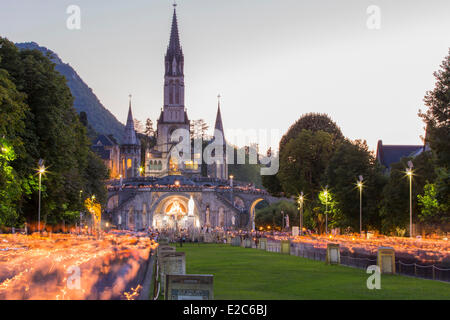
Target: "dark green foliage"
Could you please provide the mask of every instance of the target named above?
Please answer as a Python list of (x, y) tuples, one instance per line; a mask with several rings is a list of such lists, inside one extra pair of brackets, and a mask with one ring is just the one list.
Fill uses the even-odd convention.
[(283, 224), (281, 211), (283, 211), (285, 215), (287, 214), (289, 215), (290, 227), (299, 225), (299, 211), (295, 203), (283, 200), (260, 209), (256, 209), (255, 222), (256, 228), (262, 227), (265, 228), (269, 225), (272, 228), (281, 228)]
[(246, 182), (254, 184), (257, 187), (262, 187), (261, 173), (260, 168), (261, 170), (261, 164), (250, 164), (250, 156), (247, 152), (245, 155), (245, 164), (238, 164), (238, 152), (242, 152), (245, 151), (245, 147), (240, 149), (233, 147), (234, 153), (234, 164), (228, 164), (228, 171), (229, 175), (233, 175), (235, 180), (238, 181)]
[(328, 185), (333, 191), (337, 203), (336, 205), (340, 212), (343, 220), (338, 225), (342, 227), (350, 226), (355, 232), (359, 232), (360, 211), (359, 190), (357, 183), (360, 175), (364, 178), (362, 195), (363, 205), (363, 231), (369, 228), (380, 229), (380, 221), (378, 213), (381, 199), (381, 192), (386, 180), (381, 168), (368, 148), (366, 142), (345, 140), (339, 147), (333, 156), (326, 171)]
[(282, 152), (285, 146), (290, 140), (296, 138), (304, 130), (309, 130), (313, 132), (319, 131), (323, 131), (329, 133), (333, 138), (334, 143), (344, 138), (342, 133), (340, 129), (332, 119), (328, 115), (324, 114), (312, 113), (308, 113), (299, 118), (289, 129), (285, 135), (281, 138), (280, 143), (280, 153)]
[(104, 177), (105, 168), (103, 164), (93, 157), (86, 131), (73, 106), (73, 98), (64, 78), (56, 71), (52, 62), (40, 52), (36, 50), (19, 50), (8, 40), (0, 38), (0, 67), (2, 76), (7, 73), (21, 95), (15, 94), (13, 88), (9, 88), (9, 96), (18, 96), (15, 108), (8, 108), (9, 99), (2, 99), (2, 118), (18, 119), (15, 124), (11, 119), (11, 124), (4, 137), (16, 144), (16, 156), (11, 165), (16, 175), (15, 180), (19, 181), (22, 186), (21, 200), (15, 203), (15, 211), (31, 220), (36, 220), (37, 194), (34, 183), (38, 159), (44, 159), (48, 171), (43, 177), (42, 182), (43, 186), (41, 215), (44, 221), (58, 222), (62, 216), (80, 209), (81, 205), (79, 195), (81, 190), (94, 193), (101, 199), (105, 199), (105, 190), (100, 182)]
[(316, 132), (304, 129), (298, 135), (287, 143), (280, 155), (280, 168), (277, 176), (285, 193), (289, 196), (298, 196), (302, 191), (306, 194), (316, 194), (323, 186), (324, 175), (330, 159), (334, 151), (333, 136), (326, 132), (320, 130)]
[(282, 188), (277, 174), (273, 175), (264, 175), (261, 178), (263, 187), (272, 195), (275, 196), (279, 196), (283, 195), (283, 190)]
[(450, 49), (449, 54), (444, 60), (441, 65), (441, 69), (433, 73), (436, 79), (435, 87), (432, 91), (428, 91), (425, 96), (424, 101), (428, 109), (425, 113), (419, 112), (419, 114), (426, 124), (427, 133), (426, 140), (437, 157), (437, 165), (449, 168), (450, 166)]
[(413, 222), (417, 222), (419, 209), (416, 200), (419, 194), (423, 194), (425, 185), (429, 182), (434, 180), (436, 176), (434, 170), (434, 166), (432, 154), (428, 152), (425, 152), (413, 159), (404, 158), (399, 162), (392, 165), (388, 182), (383, 191), (383, 199), (381, 203), (381, 209), (380, 214), (382, 221), (382, 230), (385, 232), (395, 232), (396, 228), (409, 229), (409, 219), (410, 215), (409, 204), (409, 179), (406, 174), (406, 168), (408, 168), (408, 159), (413, 162), (414, 168), (412, 182), (413, 214)]

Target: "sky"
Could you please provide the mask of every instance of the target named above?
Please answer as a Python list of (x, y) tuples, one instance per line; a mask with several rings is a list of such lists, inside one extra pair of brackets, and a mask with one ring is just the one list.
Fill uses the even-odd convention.
[[(221, 94), (221, 110), (225, 130), (275, 130), (281, 135), (303, 114), (310, 112), (327, 113), (341, 128), (344, 135), (351, 139), (364, 139), (373, 151), (379, 138), (386, 144), (422, 144), (420, 136), (424, 134), (423, 123), (417, 114), (422, 105), (425, 92), (433, 89), (435, 81), (433, 75), (448, 52), (450, 45), (450, 0), (307, 0), (178, 0), (177, 12), (181, 42), (185, 58), (186, 105), (190, 119), (205, 119), (213, 128), (217, 109), (217, 94)], [(133, 116), (142, 121), (149, 117), (156, 123), (163, 103), (164, 54), (168, 45), (173, 8), (170, 0), (16, 0), (12, 1), (0, 0), (0, 35), (14, 42), (33, 41), (56, 52), (64, 62), (69, 63), (119, 121), (126, 123), (129, 93), (133, 95)], [(81, 11), (81, 30), (69, 30), (65, 24), (69, 16), (66, 12), (69, 5), (78, 5)], [(368, 20), (373, 23), (374, 11), (368, 10), (373, 4), (379, 8), (379, 29), (368, 28)], [(259, 142), (262, 149), (278, 145), (278, 138)]]

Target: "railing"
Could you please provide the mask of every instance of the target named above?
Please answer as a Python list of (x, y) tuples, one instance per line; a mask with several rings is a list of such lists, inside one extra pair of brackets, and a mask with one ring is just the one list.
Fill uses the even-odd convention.
[[(450, 282), (450, 268), (437, 267), (436, 265), (422, 265), (415, 263), (407, 264), (398, 259), (395, 261), (396, 265), (396, 273), (409, 276), (426, 279)], [(318, 261), (326, 261), (326, 248), (313, 248), (315, 247), (305, 248), (304, 246), (291, 243), (290, 252), (291, 255)], [(377, 259), (372, 257), (352, 256), (344, 254), (340, 254), (340, 264), (363, 269), (367, 269), (368, 266), (377, 264)], [(281, 241), (268, 240), (266, 246), (266, 251), (271, 252), (281, 252)]]

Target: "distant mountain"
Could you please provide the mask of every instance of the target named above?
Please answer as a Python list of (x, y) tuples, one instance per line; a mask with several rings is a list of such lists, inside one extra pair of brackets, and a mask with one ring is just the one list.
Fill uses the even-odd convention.
[(65, 63), (59, 58), (57, 54), (45, 47), (40, 46), (34, 42), (28, 42), (26, 43), (18, 43), (14, 44), (20, 49), (25, 50), (31, 50), (36, 49), (45, 54), (50, 54), (52, 61), (56, 64), (55, 69), (66, 78), (68, 87), (69, 87), (74, 98), (74, 107), (78, 113), (84, 111), (87, 115), (89, 124), (97, 133), (106, 135), (111, 134), (118, 140), (119, 144), (123, 139), (124, 129), (124, 125), (116, 119), (116, 118), (109, 110), (105, 108), (93, 92), (79, 76), (76, 72), (70, 65)]

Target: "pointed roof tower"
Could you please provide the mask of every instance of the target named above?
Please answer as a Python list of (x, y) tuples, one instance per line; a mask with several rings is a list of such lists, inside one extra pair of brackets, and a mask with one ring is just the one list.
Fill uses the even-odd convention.
[(217, 96), (218, 100), (218, 106), (215, 125), (215, 130), (219, 130), (222, 134), (224, 138), (224, 134), (222, 121), (220, 107), (220, 98), (221, 98), (220, 94)]
[(131, 93), (129, 96), (129, 108), (126, 126), (125, 129), (124, 143), (122, 144), (131, 145), (140, 145), (140, 143), (136, 136), (136, 134), (134, 126), (134, 122), (132, 114), (131, 101)]
[[(182, 67), (184, 62), (184, 58), (180, 42), (178, 26), (176, 11), (176, 3), (174, 3), (174, 9), (173, 14), (171, 31), (169, 43), (167, 50), (165, 59), (166, 65), (166, 75), (183, 75), (183, 69)], [(178, 68), (172, 72), (173, 65), (176, 60), (176, 64), (180, 64), (182, 68)]]

